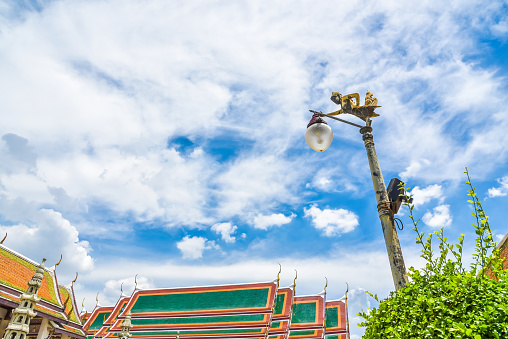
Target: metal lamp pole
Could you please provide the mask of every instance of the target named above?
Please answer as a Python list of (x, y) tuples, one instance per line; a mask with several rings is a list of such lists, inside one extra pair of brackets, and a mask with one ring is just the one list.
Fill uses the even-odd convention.
[[(340, 110), (327, 114), (320, 112), (312, 111), (314, 115), (309, 124), (306, 134), (306, 140), (310, 147), (318, 151), (324, 151), (330, 144), (333, 137), (333, 133), (328, 125), (321, 117), (327, 117), (336, 120), (358, 127), (362, 136), (367, 153), (370, 170), (376, 198), (378, 212), (381, 223), (394, 283), (396, 289), (405, 287), (408, 282), (403, 256), (394, 222), (392, 205), (388, 195), (375, 149), (373, 139), (371, 123), (371, 118), (379, 115), (373, 111), (378, 107), (377, 104), (377, 99), (373, 97), (371, 93), (367, 92), (366, 102), (364, 106), (359, 106), (359, 95), (356, 93), (343, 96), (337, 92), (333, 92), (331, 100), (342, 107)], [(366, 122), (365, 126), (358, 125), (345, 120), (340, 119), (334, 116), (339, 114), (353, 114)]]

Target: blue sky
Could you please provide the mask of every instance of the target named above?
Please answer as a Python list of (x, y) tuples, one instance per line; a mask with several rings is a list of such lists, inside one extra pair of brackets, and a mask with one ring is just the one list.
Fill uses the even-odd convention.
[[(355, 127), (330, 121), (335, 137), (328, 151), (317, 154), (305, 144), (304, 135), (311, 109), (329, 112), (338, 109), (329, 99), (332, 91), (347, 93), (372, 91), (381, 104), (373, 124), (376, 147), (386, 183), (397, 176), (414, 189), (416, 213), (422, 220), (422, 230), (431, 231), (442, 225), (451, 239), (464, 232), (469, 245), (473, 239), (463, 167), (468, 166), (498, 240), (506, 233), (508, 190), (507, 48), (508, 28), (506, 2), (455, 1), (446, 4), (433, 0), (401, 5), (399, 1), (279, 1), (104, 1), (0, 1), (0, 158), (0, 232), (10, 234), (4, 244), (34, 259), (57, 263), (62, 253), (64, 259), (58, 268), (59, 282), (68, 283), (80, 272), (75, 288), (88, 310), (93, 309), (97, 291), (102, 305), (114, 303), (120, 295), (120, 285), (132, 289), (136, 273), (140, 287), (169, 287), (273, 280), (282, 263), (282, 285), (289, 285), (298, 269), (298, 295), (320, 293), (328, 276), (330, 298), (341, 298), (347, 281), (351, 287), (350, 318), (355, 337), (363, 332), (355, 327), (359, 307), (373, 305), (363, 290), (386, 296), (393, 287), (363, 143)], [(408, 218), (402, 215), (405, 227), (399, 234), (407, 266), (421, 265)]]

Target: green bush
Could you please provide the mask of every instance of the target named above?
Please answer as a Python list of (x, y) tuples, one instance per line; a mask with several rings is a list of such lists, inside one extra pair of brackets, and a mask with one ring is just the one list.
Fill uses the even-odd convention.
[[(472, 214), (475, 219), (474, 227), (476, 235), (473, 261), (468, 269), (463, 266), (462, 257), (464, 234), (459, 237), (457, 244), (451, 244), (444, 235), (443, 229), (427, 234), (418, 230), (419, 220), (414, 220), (412, 204), (408, 204), (409, 216), (414, 226), (413, 230), (417, 233), (416, 243), (422, 246), (422, 257), (426, 263), (425, 267), (419, 270), (410, 267), (409, 271), (410, 283), (406, 287), (390, 293), (388, 297), (380, 302), (377, 308), (357, 314), (365, 319), (359, 326), (366, 327), (364, 338), (508, 338), (508, 272), (502, 269), (502, 261), (493, 238), (488, 219), (477, 196), (466, 167), (469, 201), (474, 207)], [(378, 301), (377, 296), (367, 292)], [(492, 278), (486, 275), (487, 269)], [(437, 237), (437, 249), (434, 242)]]

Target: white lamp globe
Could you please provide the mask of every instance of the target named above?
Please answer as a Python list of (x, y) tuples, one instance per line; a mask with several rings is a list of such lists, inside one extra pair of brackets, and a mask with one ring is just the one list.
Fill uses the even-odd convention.
[(330, 145), (333, 139), (333, 131), (323, 119), (314, 117), (311, 120), (305, 133), (305, 138), (308, 145), (315, 151), (322, 152), (327, 149)]

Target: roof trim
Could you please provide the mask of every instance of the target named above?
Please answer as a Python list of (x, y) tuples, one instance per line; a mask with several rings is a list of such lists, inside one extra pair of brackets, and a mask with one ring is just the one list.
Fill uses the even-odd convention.
[(506, 233), (504, 237), (502, 239), (498, 244), (496, 248), (500, 250), (501, 252), (508, 244), (508, 233)]

